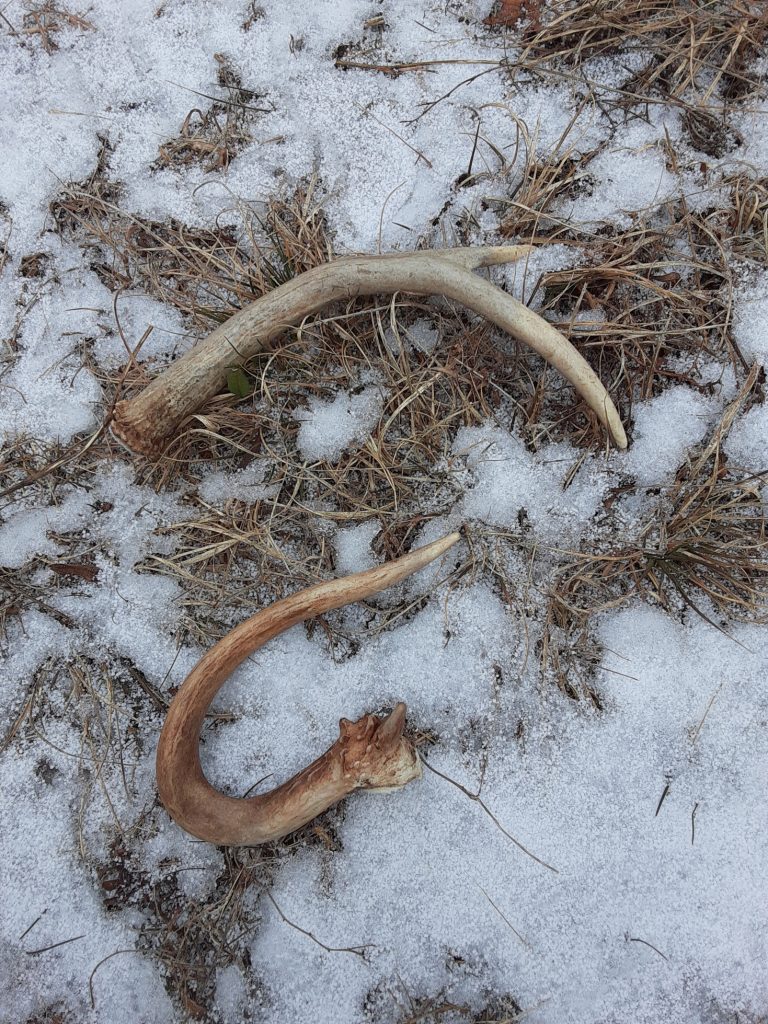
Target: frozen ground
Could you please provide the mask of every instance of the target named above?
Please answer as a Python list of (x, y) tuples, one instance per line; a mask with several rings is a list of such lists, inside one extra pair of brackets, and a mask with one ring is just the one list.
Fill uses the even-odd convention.
[[(6, 739), (0, 761), (4, 898), (0, 904), (0, 1019), (10, 1022), (310, 1021), (317, 1023), (528, 1020), (537, 1024), (754, 1024), (768, 1018), (768, 688), (768, 632), (756, 624), (714, 625), (691, 610), (635, 599), (595, 618), (601, 660), (590, 682), (597, 700), (572, 701), (541, 673), (542, 612), (553, 563), (538, 552), (596, 544), (617, 491), (631, 483), (635, 493), (605, 528), (620, 532), (649, 517), (693, 447), (711, 434), (742, 383), (732, 361), (700, 360), (696, 389), (669, 376), (659, 393), (634, 396), (628, 453), (578, 448), (565, 437), (528, 444), (510, 410), (454, 431), (434, 473), (453, 478), (450, 502), (411, 538), (427, 541), (465, 522), (526, 536), (505, 562), (512, 590), (482, 570), (442, 583), (468, 556), (465, 548), (382, 601), (431, 595), (386, 629), (367, 632), (364, 613), (352, 608), (339, 619), (353, 641), (338, 655), (323, 630), (291, 630), (239, 669), (217, 703), (235, 718), (212, 729), (203, 754), (210, 778), (238, 793), (266, 774), (286, 777), (333, 742), (338, 719), (406, 700), (414, 727), (435, 737), (424, 756), (439, 772), (482, 797), (482, 805), (434, 772), (395, 796), (357, 795), (328, 820), (320, 836), (272, 853), (266, 865), (189, 840), (156, 804), (153, 755), (163, 715), (138, 679), (163, 701), (203, 653), (206, 633), (191, 634), (198, 584), (164, 572), (191, 511), (274, 499), (268, 454), (234, 465), (212, 463), (153, 487), (139, 461), (116, 447), (83, 478), (49, 477), (0, 501), (0, 566), (12, 595), (4, 605), (0, 702)], [(743, 103), (732, 115), (738, 142), (719, 157), (698, 150), (677, 104), (658, 103), (621, 122), (590, 102), (577, 107), (578, 83), (554, 78), (513, 84), (492, 62), (515, 57), (516, 35), (484, 26), (489, 4), (350, 0), (295, 4), (166, 0), (93, 1), (48, 38), (30, 13), (42, 6), (10, 0), (0, 19), (0, 429), (5, 473), (23, 448), (49, 454), (97, 428), (109, 399), (109, 376), (125, 362), (110, 290), (93, 269), (93, 251), (55, 228), (48, 208), (66, 182), (86, 180), (107, 137), (110, 179), (124, 183), (119, 206), (137, 216), (201, 226), (232, 219), (233, 197), (255, 204), (316, 174), (336, 252), (408, 249), (461, 220), (473, 243), (498, 242), (500, 210), (487, 197), (513, 194), (520, 122), (545, 154), (566, 135), (581, 154), (600, 150), (587, 165), (591, 187), (559, 198), (555, 216), (597, 232), (636, 224), (639, 212), (685, 196), (705, 210), (700, 168), (713, 195), (733, 168), (768, 177), (768, 128), (758, 102)], [(367, 369), (348, 391), (308, 399), (292, 419), (300, 460), (336, 464), (346, 450), (361, 447), (385, 411), (387, 380)], [(190, 110), (220, 95), (224, 59), (254, 96), (250, 136), (225, 168), (194, 161), (158, 167), (158, 149), (177, 135)], [(201, 333), (172, 308), (134, 290), (120, 296), (121, 326), (132, 345), (154, 324), (141, 358), (156, 367)], [(764, 268), (756, 257), (739, 263), (732, 332), (747, 363), (768, 363)], [(372, 516), (357, 523), (321, 523), (338, 572), (358, 571), (381, 559), (371, 546), (383, 520)], [(764, 470), (768, 406), (755, 402), (737, 418), (725, 445), (730, 465), (744, 475)], [(215, 932), (206, 984), (176, 985), (193, 952), (162, 902), (170, 891), (185, 921)], [(499, 279), (519, 294), (529, 295), (539, 275), (590, 259), (586, 250), (557, 244)], [(588, 72), (607, 92), (620, 90), (651, 55), (636, 50), (596, 59)], [(416, 359), (440, 349), (432, 320), (416, 320), (403, 342)], [(397, 75), (335, 66), (334, 56), (368, 65), (446, 61)], [(229, 933), (222, 924), (236, 895), (243, 913)], [(221, 613), (230, 626), (247, 614), (237, 605)], [(478, 178), (459, 191), (456, 181), (470, 166)], [(40, 276), (28, 273), (33, 254), (42, 254)]]

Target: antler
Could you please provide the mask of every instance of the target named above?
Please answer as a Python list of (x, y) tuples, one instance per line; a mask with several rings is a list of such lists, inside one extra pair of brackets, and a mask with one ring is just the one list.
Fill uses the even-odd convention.
[(356, 789), (394, 790), (421, 776), (421, 763), (411, 743), (403, 737), (406, 706), (400, 702), (385, 720), (369, 714), (354, 723), (341, 718), (339, 739), (323, 755), (290, 780), (266, 794), (244, 799), (231, 798), (215, 790), (206, 780), (199, 759), (199, 735), (208, 706), (233, 670), (250, 654), (293, 625), (324, 612), (373, 595), (421, 569), (453, 546), (461, 536), (453, 533), (402, 557), (367, 571), (312, 586), (273, 604), (236, 627), (204, 655), (175, 694), (162, 729), (157, 752), (157, 779), (159, 795), (168, 812), (182, 828), (201, 839), (221, 845), (255, 845), (275, 839), (297, 829)]
[(472, 273), (476, 268), (514, 261), (530, 251), (530, 246), (501, 246), (423, 251), (409, 253), (341, 258), (306, 272), (271, 291), (238, 312), (152, 382), (135, 398), (117, 403), (112, 428), (117, 437), (135, 451), (157, 458), (184, 419), (224, 386), (228, 368), (251, 358), (285, 329), (332, 302), (358, 296), (402, 292), (421, 295), (445, 295), (484, 316), (533, 349), (561, 372), (591, 407), (618, 447), (626, 448), (626, 436), (616, 408), (596, 374), (574, 347), (550, 324), (500, 288)]

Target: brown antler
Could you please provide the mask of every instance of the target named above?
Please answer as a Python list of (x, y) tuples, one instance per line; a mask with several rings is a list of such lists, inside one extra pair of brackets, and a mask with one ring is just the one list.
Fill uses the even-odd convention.
[(484, 316), (542, 355), (545, 360), (561, 372), (591, 407), (620, 449), (626, 447), (626, 437), (618, 412), (599, 379), (576, 349), (550, 324), (500, 288), (472, 273), (477, 268), (514, 261), (530, 251), (530, 246), (503, 246), (421, 251), (409, 253), (341, 258), (306, 272), (270, 292), (238, 312), (152, 382), (137, 397), (116, 404), (112, 428), (117, 437), (134, 450), (151, 457), (158, 457), (183, 421), (225, 385), (228, 368), (248, 360), (284, 330), (332, 302), (358, 296), (402, 292), (423, 295), (445, 295)]
[(187, 831), (198, 838), (221, 845), (254, 845), (276, 839), (298, 828), (358, 788), (384, 790), (400, 788), (421, 775), (421, 763), (411, 743), (403, 737), (406, 708), (401, 702), (385, 720), (369, 714), (354, 723), (341, 718), (339, 739), (324, 754), (297, 775), (269, 793), (245, 799), (230, 798), (214, 789), (206, 780), (199, 759), (199, 735), (208, 706), (233, 670), (250, 654), (293, 625), (324, 612), (373, 595), (421, 569), (453, 546), (461, 536), (454, 533), (382, 566), (305, 589), (261, 611), (231, 631), (202, 657), (175, 695), (162, 728), (157, 753), (157, 779), (160, 798), (171, 816)]

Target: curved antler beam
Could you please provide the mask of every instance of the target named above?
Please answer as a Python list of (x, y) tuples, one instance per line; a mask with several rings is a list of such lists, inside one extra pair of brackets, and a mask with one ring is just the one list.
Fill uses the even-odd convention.
[(284, 330), (332, 302), (360, 296), (401, 292), (422, 295), (443, 295), (481, 314), (527, 345), (563, 374), (591, 407), (619, 449), (627, 446), (626, 436), (616, 408), (599, 379), (579, 352), (550, 324), (500, 288), (472, 273), (476, 268), (515, 261), (530, 251), (530, 246), (503, 246), (421, 251), (409, 253), (341, 258), (306, 272), (271, 291), (238, 312), (152, 382), (135, 398), (117, 403), (111, 430), (131, 449), (151, 457), (158, 457), (183, 421), (224, 386), (229, 367), (247, 361)]
[(257, 613), (230, 632), (203, 656), (179, 689), (171, 703), (160, 736), (157, 753), (157, 779), (159, 795), (168, 812), (181, 827), (199, 839), (222, 845), (257, 845), (291, 833), (357, 789), (395, 790), (421, 776), (421, 763), (411, 743), (403, 735), (406, 707), (400, 702), (385, 720), (370, 714), (353, 723), (341, 718), (339, 739), (323, 755), (291, 779), (267, 794), (241, 799), (231, 798), (215, 790), (204, 776), (199, 757), (199, 736), (208, 706), (234, 669), (250, 654), (293, 625), (327, 611), (370, 596), (406, 578), (443, 554), (460, 539), (460, 533), (454, 533), (384, 565), (302, 590)]

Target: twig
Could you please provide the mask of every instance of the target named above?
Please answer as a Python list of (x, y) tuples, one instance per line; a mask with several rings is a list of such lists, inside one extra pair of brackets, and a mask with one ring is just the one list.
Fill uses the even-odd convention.
[(696, 743), (697, 740), (705, 721), (716, 699), (723, 687), (724, 682), (723, 680), (711, 697), (708, 703), (703, 716), (698, 725), (691, 740), (692, 745)]
[(354, 947), (332, 947), (327, 945), (320, 940), (311, 932), (301, 927), (290, 920), (286, 916), (279, 907), (271, 893), (266, 892), (264, 893), (270, 901), (279, 915), (283, 922), (309, 938), (326, 951), (331, 952), (345, 952), (353, 954), (365, 959), (365, 950), (372, 947), (373, 943)]
[(638, 938), (627, 936), (627, 941), (639, 943), (643, 944), (654, 950), (661, 958), (668, 962), (668, 957), (656, 947), (651, 943), (641, 938)]
[(423, 764), (432, 772), (458, 789), (471, 800), (479, 804), (500, 831), (524, 853), (545, 868), (559, 875), (559, 870), (534, 854), (504, 828), (479, 795), (473, 793), (461, 784), (433, 767), (422, 757)]
[(94, 977), (98, 969), (105, 963), (112, 958), (123, 953), (137, 953), (140, 951), (134, 948), (117, 949), (96, 964), (89, 977), (89, 991), (91, 1006), (95, 1010), (95, 1000), (93, 984)]
[(8, 19), (3, 12), (0, 12), (0, 19), (8, 26), (9, 34), (13, 36), (18, 36), (19, 34), (12, 24)]
[(432, 162), (427, 158), (425, 154), (409, 143), (405, 138), (392, 128), (373, 114), (371, 110), (358, 106), (357, 108), (362, 116), (367, 116), (373, 119), (376, 123), (396, 137), (400, 141), (416, 155), (417, 159), (416, 164), (421, 159), (431, 171), (434, 168)]
[(22, 941), (26, 936), (42, 919), (47, 912), (48, 908), (46, 908), (25, 930), (19, 937), (17, 941)]
[(470, 180), (472, 173), (472, 169), (477, 149), (481, 124), (479, 117), (478, 119), (468, 166), (466, 171), (459, 179), (462, 184)]
[(664, 788), (660, 798), (657, 805), (656, 811), (654, 816), (657, 817), (660, 811), (664, 801), (669, 793), (671, 787), (671, 783), (667, 782)]
[(32, 956), (40, 954), (76, 941), (85, 937), (85, 933), (51, 944), (47, 946), (32, 950), (25, 951), (27, 955)]
[[(506, 59), (502, 59), (493, 66), (485, 69), (460, 82), (454, 86), (444, 94), (435, 100), (422, 104), (422, 110), (417, 116), (402, 123), (409, 125), (416, 123), (423, 117), (433, 110), (436, 106), (451, 96), (462, 87), (469, 84), (486, 75), (492, 72), (501, 70), (508, 67), (508, 63)], [(472, 63), (482, 63), (478, 61)]]
[(524, 946), (530, 949), (533, 949), (531, 945), (511, 923), (505, 915), (496, 904), (482, 886), (477, 885), (481, 891), (493, 908)]
[(163, 80), (168, 84), (203, 98), (209, 99), (217, 104), (223, 105), (258, 113), (272, 113), (272, 108), (261, 108), (238, 102), (223, 97), (219, 97), (196, 90), (190, 87), (171, 80)]

